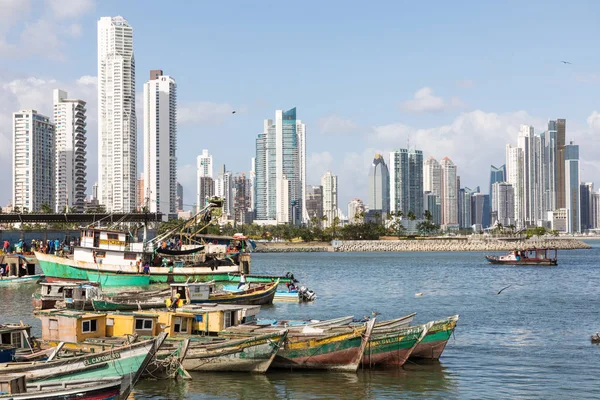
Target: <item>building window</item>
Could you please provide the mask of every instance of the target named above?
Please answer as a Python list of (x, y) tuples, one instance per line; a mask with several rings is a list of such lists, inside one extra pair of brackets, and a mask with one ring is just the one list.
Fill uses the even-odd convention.
[(138, 330), (152, 330), (153, 326), (153, 320), (151, 319), (136, 319), (135, 322), (135, 329)]
[(118, 240), (118, 234), (110, 233), (108, 233), (107, 236), (108, 239), (111, 240)]
[(97, 320), (93, 319), (91, 320), (83, 321), (82, 324), (82, 331), (83, 333), (96, 332), (97, 330)]
[(128, 252), (124, 253), (124, 259), (127, 260), (136, 260), (136, 253), (126, 253)]

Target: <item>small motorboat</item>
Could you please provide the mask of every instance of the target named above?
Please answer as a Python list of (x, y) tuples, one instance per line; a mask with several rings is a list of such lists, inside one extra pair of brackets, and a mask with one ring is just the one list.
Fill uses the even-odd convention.
[(487, 255), (485, 257), (490, 264), (509, 265), (519, 265), (542, 266), (553, 266), (557, 265), (557, 248), (531, 248), (522, 250), (518, 249), (514, 250), (503, 256)]

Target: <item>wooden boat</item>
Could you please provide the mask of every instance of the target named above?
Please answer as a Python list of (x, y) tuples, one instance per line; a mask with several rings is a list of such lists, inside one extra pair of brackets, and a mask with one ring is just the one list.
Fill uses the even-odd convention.
[(94, 379), (105, 378), (122, 379), (121, 395), (128, 392), (133, 384), (137, 381), (157, 350), (164, 341), (167, 335), (163, 333), (156, 338), (130, 344), (125, 346), (113, 348), (103, 352), (91, 353), (69, 358), (59, 359), (47, 362), (26, 362), (4, 363), (0, 364), (0, 370), (5, 374), (24, 374), (28, 382), (42, 381), (46, 382), (63, 382), (75, 379)]
[(66, 400), (105, 400), (118, 399), (121, 395), (122, 379), (100, 378), (88, 380), (70, 380), (58, 382), (46, 382), (26, 383), (24, 379), (20, 382), (18, 376), (4, 376), (0, 377), (0, 384), (10, 380), (19, 382), (10, 386), (17, 389), (7, 394), (1, 394), (0, 399), (21, 400), (55, 400), (59, 399)]
[(387, 331), (374, 332), (369, 340), (362, 359), (361, 363), (363, 367), (389, 366), (400, 367), (406, 362), (413, 351), (426, 335), (433, 323), (412, 327), (395, 328)]
[(307, 326), (315, 328), (339, 326), (342, 326), (350, 324), (354, 318), (353, 316), (346, 316), (333, 319), (325, 320), (279, 320), (263, 319), (259, 319), (254, 322), (250, 322), (250, 324), (261, 326), (282, 327), (282, 328), (295, 327), (300, 327)]
[(485, 256), (486, 260), (491, 264), (506, 265), (517, 265), (540, 266), (553, 266), (557, 265), (557, 248), (530, 248), (532, 249), (517, 250), (510, 252), (507, 254), (502, 256), (488, 255)]
[(426, 335), (411, 353), (410, 358), (435, 359), (435, 360), (439, 359), (444, 349), (456, 326), (459, 316), (458, 314), (453, 316), (433, 322)]
[(411, 313), (411, 314), (391, 320), (379, 321), (375, 324), (374, 333), (382, 330), (389, 330), (401, 328), (409, 327), (417, 313)]
[(0, 324), (0, 362), (9, 362), (22, 354), (30, 354), (36, 352), (30, 339), (31, 333), (31, 326), (23, 324)]
[(267, 371), (279, 349), (283, 344), (287, 336), (287, 330), (279, 330), (279, 331), (267, 333), (239, 339), (215, 338), (192, 338), (182, 364), (187, 371), (228, 372), (246, 372), (263, 373)]
[[(272, 364), (272, 368), (281, 368), (290, 370), (297, 369), (311, 369), (353, 372), (357, 370), (375, 323), (375, 318), (361, 327), (339, 327), (334, 333), (318, 328), (306, 327), (289, 329), (287, 338), (283, 347), (279, 349)], [(264, 328), (243, 326), (233, 327), (224, 334), (233, 335), (266, 332), (274, 328)]]
[(0, 286), (10, 286), (20, 284), (34, 284), (41, 280), (45, 276), (42, 274), (37, 274), (35, 275), (11, 276), (4, 277), (0, 278)]
[(32, 294), (32, 301), (34, 308), (41, 310), (57, 308), (57, 301), (60, 305), (64, 301), (64, 307), (73, 309), (82, 310), (86, 309), (88, 304), (91, 310), (91, 298), (97, 295), (99, 291), (98, 284), (86, 281), (76, 282), (66, 281), (60, 282), (45, 282), (41, 283), (40, 291)]

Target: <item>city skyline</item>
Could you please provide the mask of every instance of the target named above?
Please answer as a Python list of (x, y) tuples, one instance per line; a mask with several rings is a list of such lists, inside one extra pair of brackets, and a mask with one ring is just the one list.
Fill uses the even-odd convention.
[[(87, 193), (97, 179), (97, 155), (91, 145), (97, 143), (97, 102), (96, 25), (100, 17), (122, 15), (134, 27), (137, 76), (160, 66), (177, 78), (182, 106), (178, 126), (181, 139), (211, 149), (216, 160), (227, 163), (233, 172), (247, 172), (257, 124), (274, 110), (297, 105), (306, 124), (311, 128), (307, 144), (307, 184), (317, 185), (322, 174), (330, 168), (338, 173), (340, 205), (347, 204), (353, 197), (367, 199), (367, 180), (356, 179), (371, 163), (375, 152), (387, 157), (390, 151), (407, 143), (423, 150), (424, 157), (448, 155), (459, 167), (462, 185), (486, 187), (489, 164), (502, 165), (505, 154), (500, 147), (512, 142), (522, 123), (533, 126), (539, 133), (546, 128), (548, 120), (563, 117), (569, 120), (569, 138), (580, 145), (581, 180), (593, 182), (600, 172), (599, 153), (600, 116), (595, 96), (598, 80), (594, 67), (597, 57), (563, 45), (569, 41), (592, 36), (584, 22), (563, 33), (547, 32), (536, 36), (535, 47), (523, 38), (523, 29), (534, 30), (541, 27), (540, 14), (551, 16), (559, 11), (587, 16), (577, 5), (563, 11), (558, 3), (548, 3), (541, 9), (528, 4), (519, 6), (520, 18), (533, 17), (531, 26), (502, 33), (502, 43), (494, 43), (494, 51), (475, 46), (458, 47), (450, 43), (462, 32), (461, 21), (468, 20), (474, 30), (472, 12), (492, 7), (497, 21), (513, 21), (514, 5), (458, 5), (456, 29), (427, 51), (421, 50), (424, 38), (416, 40), (414, 45), (399, 43), (394, 46), (413, 60), (409, 64), (396, 57), (376, 68), (359, 59), (365, 76), (356, 81), (357, 97), (341, 85), (350, 75), (341, 68), (349, 60), (338, 50), (325, 54), (313, 45), (317, 37), (326, 41), (334, 38), (317, 23), (339, 9), (327, 4), (322, 17), (310, 15), (311, 4), (299, 11), (309, 19), (286, 27), (309, 58), (321, 57), (332, 65), (330, 70), (293, 65), (279, 72), (270, 67), (262, 71), (254, 67), (226, 65), (223, 57), (231, 53), (231, 43), (253, 39), (257, 46), (242, 52), (253, 60), (252, 51), (279, 43), (271, 28), (254, 29), (259, 25), (244, 16), (261, 14), (268, 6), (242, 6), (232, 13), (217, 4), (207, 7), (212, 18), (202, 16), (199, 23), (186, 16), (167, 35), (159, 35), (149, 16), (167, 23), (173, 14), (147, 8), (143, 14), (132, 5), (109, 2), (94, 4), (83, 1), (65, 17), (46, 6), (33, 10), (24, 0), (16, 14), (7, 8), (3, 15), (14, 15), (9, 24), (12, 34), (0, 32), (6, 43), (2, 55), (16, 55), (13, 64), (4, 67), (7, 73), (0, 94), (0, 136), (11, 141), (11, 114), (21, 109), (35, 109), (45, 115), (52, 115), (52, 89), (62, 88), (69, 96), (88, 102), (88, 150)], [(392, 31), (387, 36), (369, 21), (365, 35), (378, 61), (376, 50), (385, 48), (408, 32), (432, 29), (435, 23), (427, 21), (418, 27), (406, 17), (406, 24), (395, 24), (384, 16), (377, 25)], [(212, 59), (198, 72), (182, 65), (175, 56), (191, 44), (178, 30), (192, 28), (216, 38), (215, 45), (203, 40), (197, 47)], [(56, 39), (40, 48), (38, 56), (46, 61), (38, 64), (29, 56), (16, 54), (20, 32), (26, 32), (27, 25), (42, 21), (53, 30), (45, 36)], [(341, 50), (355, 43), (358, 54), (366, 55), (372, 52), (347, 28), (369, 9), (342, 10), (340, 28), (345, 35), (334, 35)], [(187, 199), (195, 198), (194, 172), (198, 150), (185, 148), (178, 155), (178, 172)], [(491, 33), (483, 35), (489, 41), (505, 24), (491, 24), (487, 17), (477, 21)], [(444, 73), (426, 66), (437, 56), (446, 56)], [(534, 67), (516, 61), (525, 53), (540, 60)], [(286, 89), (271, 84), (290, 74), (297, 74), (301, 79), (286, 80)], [(10, 153), (0, 151), (0, 167), (10, 168)], [(318, 28), (313, 35), (298, 36), (308, 23)], [(444, 15), (450, 5), (442, 5), (433, 14), (434, 21)], [(228, 33), (216, 24), (227, 22), (239, 27)], [(142, 126), (137, 123), (138, 152), (141, 156)], [(238, 148), (219, 144), (224, 138), (233, 138)], [(424, 6), (414, 5), (412, 11), (426, 16)], [(144, 80), (137, 80), (136, 95), (140, 97)], [(570, 65), (558, 65), (559, 58), (574, 62)], [(502, 69), (489, 61), (502, 59)], [(563, 96), (550, 95), (559, 86)], [(142, 160), (138, 155), (137, 170), (142, 172)], [(11, 196), (5, 195), (0, 201), (4, 206)], [(465, 54), (466, 49), (477, 48), (472, 55)], [(242, 40), (240, 33), (255, 35)], [(181, 42), (173, 43), (174, 36), (181, 36)], [(566, 99), (578, 98), (577, 106)], [(269, 81), (269, 91), (260, 90)], [(393, 11), (403, 6), (390, 4)], [(516, 92), (529, 94), (514, 98)], [(136, 110), (141, 117), (141, 101)], [(402, 79), (396, 73), (401, 65)], [(11, 185), (6, 177), (0, 183)]]

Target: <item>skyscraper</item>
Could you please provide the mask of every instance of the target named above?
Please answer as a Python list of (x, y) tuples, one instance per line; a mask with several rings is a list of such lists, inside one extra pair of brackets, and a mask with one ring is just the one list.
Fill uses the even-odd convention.
[(137, 142), (135, 96), (135, 63), (133, 51), (133, 29), (123, 17), (102, 17), (98, 23), (98, 127), (99, 199), (109, 212), (130, 212), (136, 209), (137, 149)]
[(492, 187), (494, 183), (499, 182), (505, 182), (506, 180), (506, 166), (505, 164), (499, 167), (496, 167), (493, 165), (490, 166), (490, 179), (489, 190), (490, 198), (493, 204), (493, 194)]
[(12, 166), (13, 180), (12, 202), (13, 208), (17, 208), (22, 212), (40, 212), (42, 204), (52, 208), (54, 202), (55, 174), (55, 126), (48, 117), (40, 114), (35, 110), (23, 110), (13, 114), (12, 150), (13, 160)]
[(348, 220), (350, 224), (356, 224), (364, 222), (365, 207), (364, 203), (359, 198), (355, 198), (348, 203)]
[(183, 187), (178, 181), (177, 183), (177, 196), (176, 200), (177, 206), (177, 211), (183, 211)]
[(554, 211), (557, 207), (557, 149), (557, 130), (556, 121), (549, 121), (548, 125), (548, 129), (545, 136), (544, 169), (544, 211), (546, 214), (550, 211)]
[(514, 192), (514, 209), (515, 207), (514, 215), (516, 228), (524, 228), (524, 176), (524, 167), (523, 152), (521, 148), (511, 146), (509, 143), (506, 148), (506, 153), (507, 181), (509, 183), (513, 186)]
[(511, 184), (504, 182), (497, 182), (492, 185), (492, 195), (491, 197), (493, 200), (491, 204), (492, 215), (496, 218), (490, 221), (491, 225), (495, 224), (496, 221), (506, 227), (514, 225), (514, 190)]
[(592, 215), (592, 206), (593, 184), (591, 181), (586, 183), (580, 183), (580, 197), (581, 231), (583, 232), (593, 228)]
[(214, 195), (213, 165), (212, 155), (209, 155), (208, 149), (203, 149), (202, 154), (197, 157), (197, 194), (196, 203), (198, 210), (202, 209), (206, 204), (207, 199), (208, 199)]
[(331, 171), (327, 171), (327, 173), (323, 176), (321, 180), (321, 184), (323, 191), (323, 215), (327, 218), (324, 222), (324, 226), (327, 227), (332, 226), (335, 218), (338, 217), (338, 213), (337, 176), (331, 173)]
[(429, 191), (424, 191), (424, 208), (431, 213), (432, 217), (432, 222), (440, 227), (442, 220), (441, 213), (441, 204), (439, 196)]
[(457, 169), (456, 165), (446, 156), (440, 163), (441, 173), (441, 196), (442, 218), (442, 225), (447, 229), (458, 229), (458, 204)]
[(369, 172), (369, 189), (368, 206), (371, 211), (375, 211), (386, 215), (390, 209), (390, 193), (389, 186), (390, 180), (388, 167), (385, 162), (383, 156), (380, 154), (376, 154), (375, 156)]
[(458, 199), (458, 217), (459, 225), (460, 229), (466, 229), (471, 228), (473, 223), (471, 219), (471, 196), (476, 192), (466, 186), (465, 188), (459, 188)]
[(312, 224), (317, 221), (317, 224), (321, 224), (321, 219), (323, 216), (323, 190), (322, 186), (307, 186), (305, 191), (307, 195), (306, 201), (306, 205), (308, 214), (309, 222)]
[(422, 218), (424, 210), (423, 199), (423, 154), (421, 150), (407, 149), (401, 149), (391, 152), (389, 157), (390, 181), (390, 211), (396, 212), (401, 210), (406, 216), (409, 212), (413, 212), (417, 218)]
[(264, 120), (264, 131), (258, 135), (256, 142), (256, 158), (255, 162), (256, 176), (255, 197), (256, 219), (275, 223), (290, 223), (297, 224), (308, 219), (305, 202), (306, 162), (306, 146), (305, 141), (306, 129), (304, 124), (296, 118), (296, 107), (286, 111), (277, 110), (275, 120)]
[(566, 119), (558, 119), (555, 121), (556, 133), (556, 193), (557, 191), (556, 200), (556, 208), (567, 208), (566, 202), (565, 181), (566, 177), (565, 166), (566, 165), (565, 160), (566, 130)]
[(54, 203), (56, 212), (62, 212), (67, 207), (80, 213), (84, 212), (86, 192), (86, 131), (86, 102), (82, 100), (68, 99), (67, 92), (57, 89), (53, 91), (54, 109), (54, 120), (56, 132), (55, 137), (55, 185), (54, 192), (55, 198)]
[(233, 216), (234, 211), (233, 202), (233, 188), (232, 175), (230, 171), (226, 171), (226, 166), (223, 164), (216, 179), (214, 181), (214, 195), (223, 199), (223, 216), (227, 218)]
[(177, 211), (177, 160), (176, 156), (177, 140), (177, 129), (176, 125), (177, 115), (177, 86), (174, 79), (168, 76), (163, 76), (163, 70), (151, 70), (150, 75), (150, 80), (144, 84), (144, 96), (143, 100), (144, 116), (144, 173), (146, 178), (144, 182), (144, 192), (145, 198), (148, 202), (149, 211), (161, 213), (166, 217), (175, 215)]
[(238, 174), (232, 177), (233, 218), (236, 223), (243, 224), (251, 223), (253, 219), (252, 212), (250, 206), (250, 184), (249, 180), (244, 173)]
[(490, 209), (489, 194), (475, 193), (471, 197), (471, 220), (473, 224), (486, 228), (490, 226)]
[(431, 156), (424, 162), (424, 172), (423, 177), (424, 187), (424, 191), (428, 191), (439, 196), (441, 195), (441, 168), (439, 162)]
[(592, 228), (595, 229), (599, 229), (600, 227), (600, 189), (598, 192), (594, 192), (592, 195)]
[(565, 207), (567, 210), (567, 232), (572, 233), (577, 233), (581, 232), (580, 190), (579, 155), (579, 146), (572, 143), (568, 145), (565, 145), (563, 154), (564, 158), (565, 170), (564, 178), (565, 184)]

